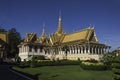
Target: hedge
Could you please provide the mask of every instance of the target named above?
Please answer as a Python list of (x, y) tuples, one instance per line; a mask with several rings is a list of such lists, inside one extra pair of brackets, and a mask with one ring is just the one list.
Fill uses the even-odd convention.
[(41, 61), (37, 62), (36, 66), (38, 67), (41, 66), (52, 66), (65, 65), (79, 65), (81, 63), (78, 61), (73, 61), (67, 60), (63, 60), (61, 61)]
[[(83, 68), (84, 70), (107, 70), (107, 67), (104, 64), (101, 64), (101, 63), (89, 63), (89, 64), (81, 63), (80, 67), (81, 66), (81, 68)], [(88, 63), (88, 62), (87, 62)]]
[(34, 67), (47, 66), (55, 66), (68, 65), (80, 65), (81, 62), (76, 60), (77, 61), (73, 60), (56, 60), (58, 61), (52, 60), (54, 61), (48, 60), (42, 60), (36, 61), (32, 60), (34, 61), (23, 62), (18, 66), (22, 68), (29, 67)]

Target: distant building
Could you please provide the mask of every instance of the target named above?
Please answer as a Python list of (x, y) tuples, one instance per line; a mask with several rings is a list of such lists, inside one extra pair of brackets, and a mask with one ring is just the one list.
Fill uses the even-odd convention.
[(118, 47), (117, 50), (117, 55), (120, 54), (120, 47)]
[[(51, 33), (48, 39), (46, 36), (46, 34), (44, 28), (41, 36), (39, 39), (35, 33), (27, 33), (24, 41), (22, 42), (18, 45), (19, 49), (19, 56), (20, 56), (22, 61), (25, 60), (32, 60), (30, 59), (34, 56), (42, 55), (46, 57), (46, 58), (53, 59), (67, 59), (65, 58), (72, 60), (77, 60), (78, 58), (82, 60), (86, 60), (90, 59), (101, 60), (99, 59), (103, 56), (102, 55), (108, 52), (110, 48), (111, 47), (104, 44), (99, 43), (95, 32), (94, 27), (90, 27), (76, 32), (70, 33), (72, 34), (67, 34), (63, 31), (62, 26), (62, 21), (61, 17), (59, 17), (58, 28), (56, 32), (52, 34)], [(65, 51), (65, 48), (67, 48), (67, 51)]]
[(7, 56), (8, 44), (7, 45), (8, 41), (7, 33), (0, 33), (0, 60), (2, 60), (6, 58)]

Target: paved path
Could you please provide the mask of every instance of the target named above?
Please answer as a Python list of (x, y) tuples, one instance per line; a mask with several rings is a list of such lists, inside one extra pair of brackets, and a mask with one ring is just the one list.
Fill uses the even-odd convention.
[(8, 65), (0, 65), (0, 80), (31, 80), (33, 79), (28, 79), (21, 75), (17, 74), (10, 70)]

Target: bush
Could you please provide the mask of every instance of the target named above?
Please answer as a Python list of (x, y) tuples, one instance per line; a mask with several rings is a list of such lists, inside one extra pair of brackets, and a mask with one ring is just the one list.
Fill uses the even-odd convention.
[(31, 68), (36, 67), (36, 60), (35, 62), (36, 57), (33, 56), (31, 62), (30, 67), (33, 67)]
[(116, 74), (112, 75), (115, 77), (112, 79), (116, 80), (120, 80), (120, 75)]
[(40, 55), (36, 57), (36, 60), (45, 60), (45, 57), (42, 55)]
[(81, 63), (79, 61), (75, 61), (65, 60), (60, 60), (54, 61), (56, 60), (51, 61), (49, 60), (40, 60), (35, 64), (37, 67), (42, 66), (54, 66), (67, 65), (79, 65)]
[(18, 65), (20, 66), (18, 67), (25, 68), (30, 66), (30, 61), (27, 61), (25, 60)]
[(68, 65), (80, 65), (81, 63), (81, 61), (75, 60), (61, 60), (57, 59), (56, 62), (54, 59), (53, 61), (49, 60), (36, 60), (36, 57), (33, 57), (31, 61), (27, 61), (21, 62), (22, 63), (18, 66), (23, 68), (26, 67), (34, 67), (47, 66), (55, 66)]
[(120, 80), (120, 55), (118, 55), (115, 59), (112, 65), (113, 69), (112, 69), (114, 76), (113, 74), (113, 79), (116, 80)]
[(81, 66), (80, 64), (81, 68), (83, 68), (85, 70), (106, 70), (107, 69), (106, 66), (101, 63), (93, 63), (87, 62), (83, 62), (82, 64), (81, 62)]

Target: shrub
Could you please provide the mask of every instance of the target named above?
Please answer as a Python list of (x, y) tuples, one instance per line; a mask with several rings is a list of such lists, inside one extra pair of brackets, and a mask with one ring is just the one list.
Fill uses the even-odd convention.
[(56, 60), (51, 61), (49, 60), (40, 60), (35, 64), (37, 67), (42, 66), (53, 66), (66, 65), (79, 65), (81, 63), (79, 61), (75, 61), (67, 60), (60, 60), (54, 61)]
[(36, 59), (37, 58), (33, 56), (31, 62), (30, 67), (33, 67), (31, 68), (36, 67), (36, 60), (35, 62)]
[(18, 65), (20, 66), (18, 67), (25, 68), (30, 66), (30, 61), (27, 61), (25, 60)]
[(82, 68), (86, 70), (106, 70), (106, 66), (101, 63), (93, 63), (87, 62), (83, 62), (82, 64), (81, 62), (81, 66), (80, 64), (81, 68)]
[(45, 60), (45, 57), (42, 55), (40, 55), (36, 57), (36, 60)]
[(118, 55), (115, 59), (112, 65), (113, 69), (112, 69), (114, 76), (113, 74), (113, 79), (116, 80), (120, 80), (120, 55)]

